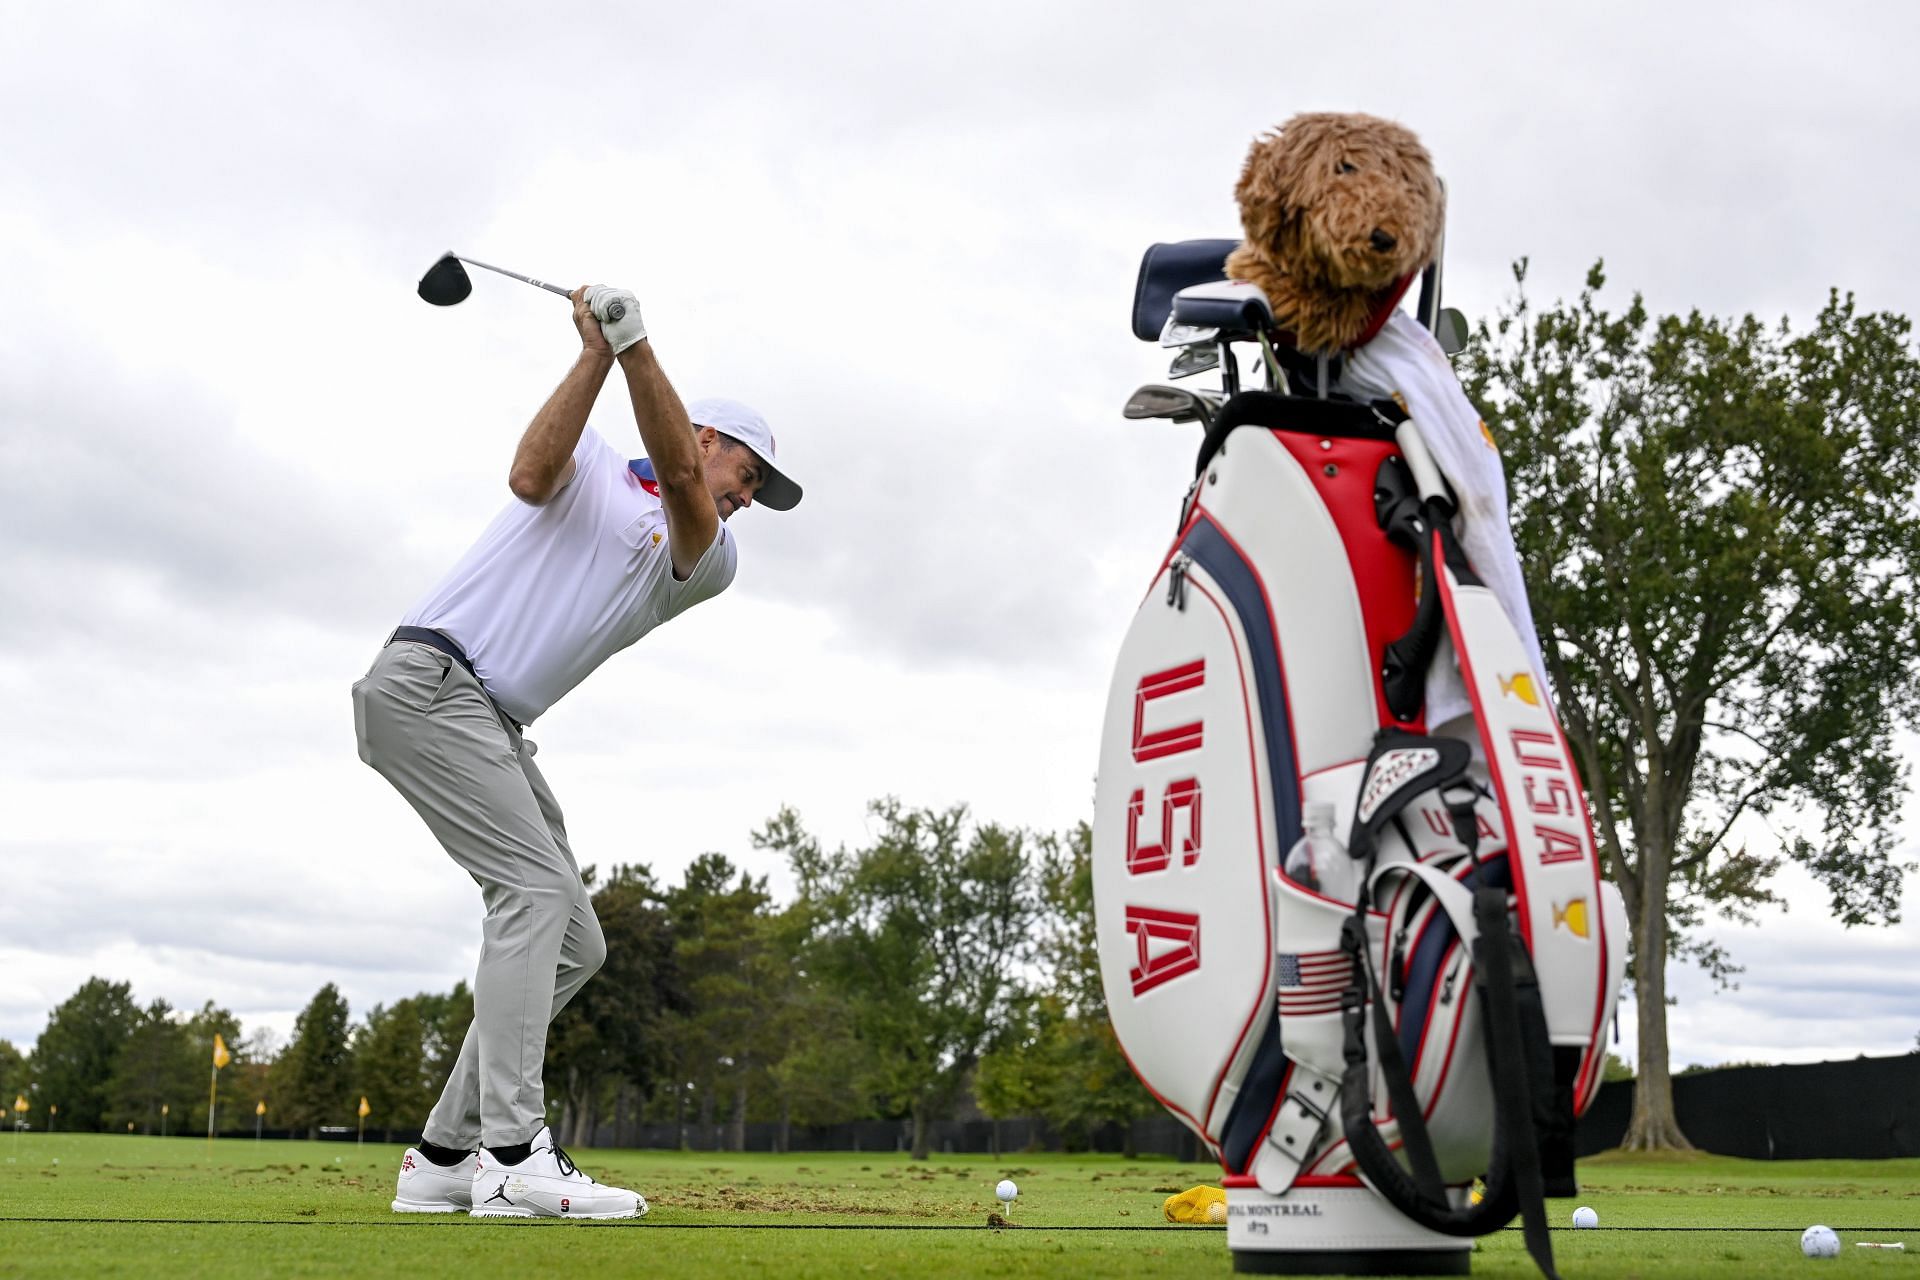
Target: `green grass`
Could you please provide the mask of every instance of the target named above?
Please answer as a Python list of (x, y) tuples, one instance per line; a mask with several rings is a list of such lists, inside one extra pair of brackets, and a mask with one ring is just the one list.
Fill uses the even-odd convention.
[[(1216, 1177), (1215, 1169), (1156, 1158), (1045, 1155), (943, 1156), (918, 1165), (892, 1153), (772, 1156), (626, 1151), (575, 1152), (589, 1173), (648, 1195), (651, 1214), (634, 1223), (507, 1223), (389, 1213), (400, 1146), (222, 1140), (209, 1153), (203, 1140), (55, 1134), (0, 1134), (0, 1276), (269, 1276), (498, 1274), (723, 1276), (1228, 1277), (1233, 1271), (1220, 1228), (1165, 1226), (1159, 1208), (1164, 1195)], [(1600, 1213), (1600, 1231), (1555, 1230), (1559, 1267), (1565, 1277), (1756, 1277), (1903, 1272), (1920, 1264), (1920, 1161), (1764, 1163), (1713, 1157), (1655, 1159), (1609, 1155), (1582, 1163), (1583, 1202)], [(1514, 1278), (1536, 1274), (1512, 1229), (1479, 1242), (1475, 1275)], [(1840, 1260), (1814, 1263), (1799, 1256), (1798, 1233), (1813, 1221), (1833, 1225), (1847, 1245)], [(993, 1183), (1010, 1175), (1022, 1188), (1011, 1229), (989, 1229)], [(1858, 1239), (1906, 1242), (1909, 1253), (1853, 1248)], [(1555, 1226), (1567, 1223), (1574, 1201), (1550, 1203)]]

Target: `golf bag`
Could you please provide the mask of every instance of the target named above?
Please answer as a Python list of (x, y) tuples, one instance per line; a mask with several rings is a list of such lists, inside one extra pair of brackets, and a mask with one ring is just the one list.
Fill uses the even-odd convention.
[[(1240, 1270), (1465, 1272), (1471, 1237), (1503, 1227), (1524, 1207), (1529, 1247), (1552, 1274), (1541, 1195), (1573, 1195), (1573, 1123), (1595, 1095), (1624, 966), (1625, 912), (1617, 889), (1601, 880), (1581, 787), (1569, 749), (1515, 627), (1455, 543), (1451, 495), (1400, 405), (1291, 394), (1298, 370), (1270, 391), (1227, 390), (1195, 409), (1207, 430), (1174, 536), (1123, 643), (1109, 697), (1096, 792), (1093, 888), (1105, 994), (1119, 1043), (1142, 1082), (1222, 1163), (1229, 1200), (1229, 1242)], [(1331, 806), (1350, 859), (1345, 893), (1283, 873), (1308, 806)], [(1424, 723), (1424, 679), (1444, 637), (1456, 656), (1474, 708), (1470, 722)], [(1210, 314), (1197, 304), (1184, 316), (1150, 257), (1136, 302), (1136, 330)], [(1237, 319), (1188, 326), (1226, 345)], [(1469, 1204), (1468, 1185), (1484, 1176), (1485, 1198)]]

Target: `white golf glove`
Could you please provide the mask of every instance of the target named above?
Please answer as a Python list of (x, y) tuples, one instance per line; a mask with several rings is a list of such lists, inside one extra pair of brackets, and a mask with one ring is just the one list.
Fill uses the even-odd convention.
[(616, 355), (647, 336), (636, 297), (630, 290), (597, 284), (586, 291), (585, 300), (601, 325), (602, 331)]

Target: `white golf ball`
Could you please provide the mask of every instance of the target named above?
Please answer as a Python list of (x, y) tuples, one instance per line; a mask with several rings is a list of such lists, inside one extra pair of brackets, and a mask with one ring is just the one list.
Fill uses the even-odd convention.
[(1814, 1258), (1828, 1258), (1838, 1256), (1840, 1249), (1840, 1242), (1836, 1233), (1829, 1227), (1822, 1225), (1812, 1225), (1805, 1230), (1801, 1238), (1801, 1249), (1806, 1256)]
[(1597, 1227), (1599, 1221), (1597, 1213), (1593, 1208), (1586, 1206), (1577, 1207), (1572, 1216), (1572, 1225), (1577, 1228), (1590, 1228)]
[(1016, 1185), (1012, 1180), (1004, 1179), (999, 1181), (995, 1189), (995, 1193), (998, 1199), (1004, 1202), (1010, 1202), (1015, 1199), (1018, 1193)]

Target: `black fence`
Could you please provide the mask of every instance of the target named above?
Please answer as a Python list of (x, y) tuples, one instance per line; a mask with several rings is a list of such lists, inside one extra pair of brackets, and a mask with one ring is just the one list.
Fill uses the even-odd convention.
[[(1673, 1081), (1678, 1124), (1695, 1146), (1711, 1153), (1757, 1159), (1920, 1157), (1920, 1052), (1901, 1056), (1813, 1064), (1726, 1068), (1677, 1077)], [(932, 1155), (1004, 1154), (1063, 1149), (1068, 1141), (1043, 1120), (1024, 1119), (935, 1122), (929, 1129)], [(1202, 1163), (1208, 1158), (1197, 1138), (1170, 1116), (1164, 1114), (1098, 1128), (1073, 1147)], [(828, 1126), (791, 1126), (783, 1147), (794, 1152), (846, 1151), (904, 1155), (911, 1149), (912, 1129), (908, 1120), (875, 1120)], [(728, 1125), (629, 1124), (597, 1128), (592, 1146), (718, 1152), (731, 1150)], [(1577, 1153), (1585, 1157), (1619, 1145), (1632, 1113), (1634, 1081), (1605, 1084), (1576, 1132)], [(744, 1127), (745, 1151), (769, 1152), (783, 1149), (780, 1125), (753, 1122)], [(368, 1141), (418, 1141), (419, 1129), (368, 1125)], [(321, 1139), (355, 1141), (356, 1128), (330, 1126), (317, 1133)], [(252, 1127), (223, 1130), (222, 1138), (252, 1138)], [(305, 1137), (307, 1133), (267, 1128), (266, 1138)]]
[[(1711, 1153), (1755, 1159), (1862, 1158), (1920, 1157), (1920, 1052), (1901, 1056), (1813, 1064), (1723, 1068), (1674, 1078), (1675, 1118), (1693, 1145)], [(1579, 1126), (1577, 1152), (1587, 1156), (1620, 1144), (1632, 1112), (1634, 1081), (1605, 1084)]]

